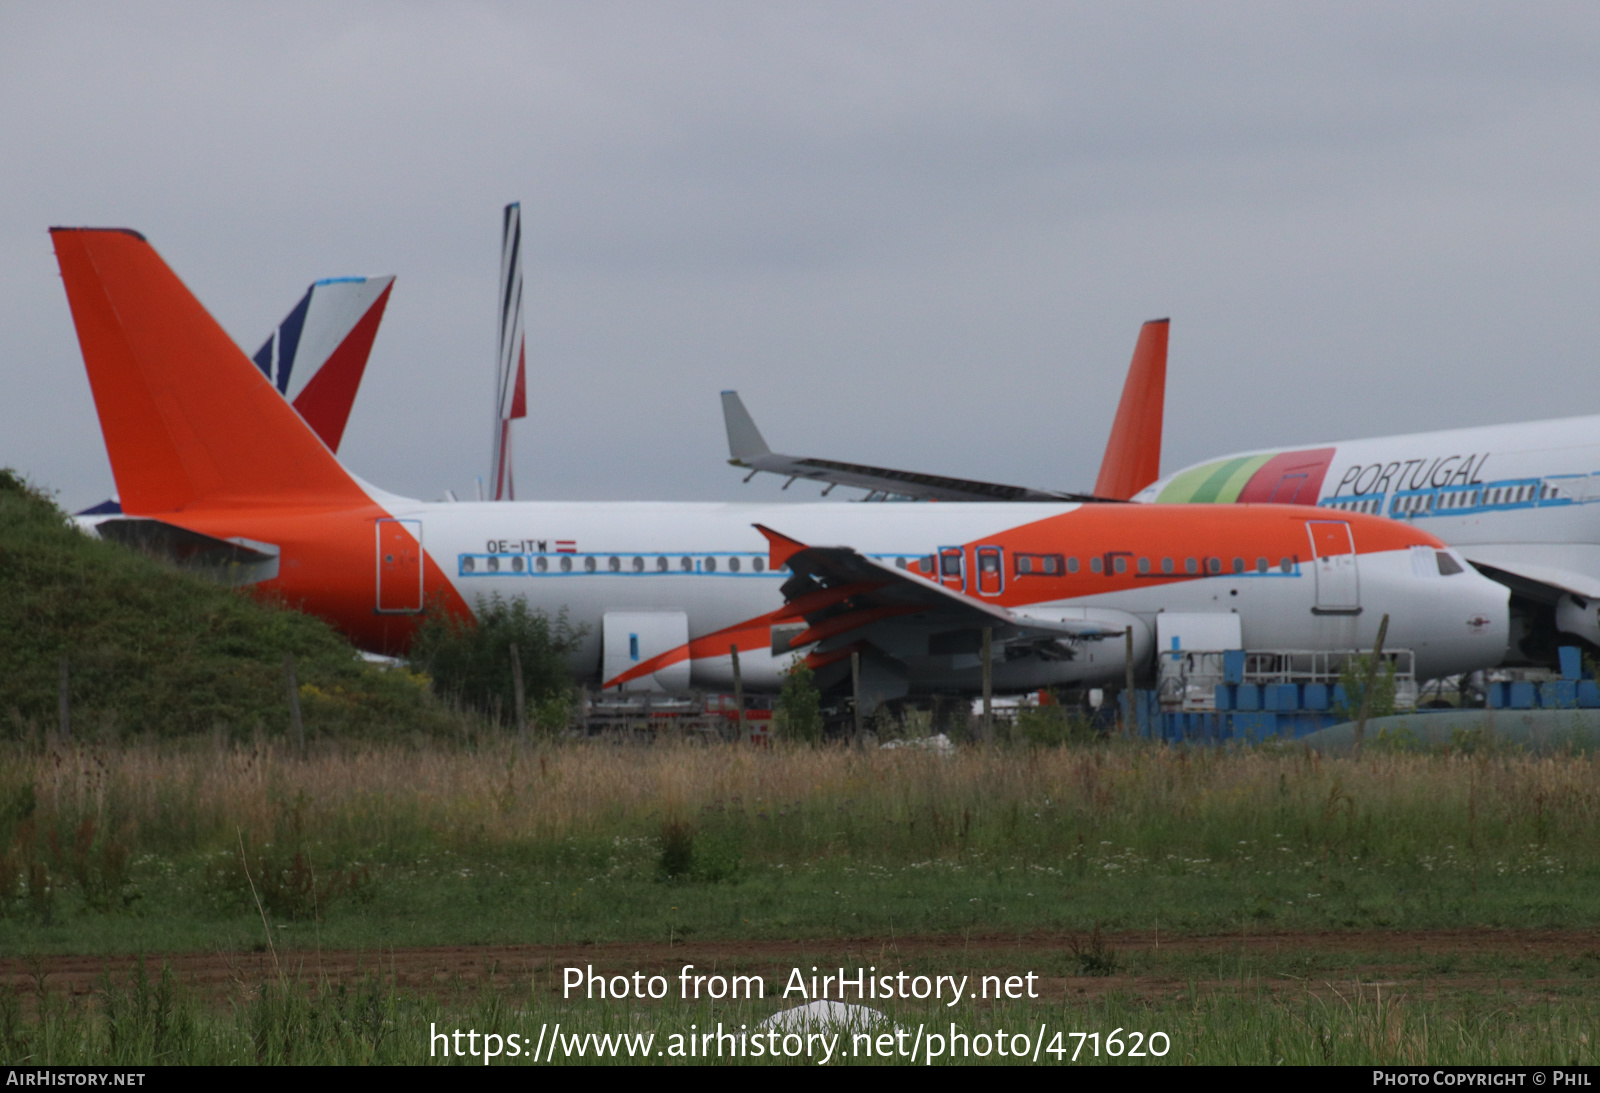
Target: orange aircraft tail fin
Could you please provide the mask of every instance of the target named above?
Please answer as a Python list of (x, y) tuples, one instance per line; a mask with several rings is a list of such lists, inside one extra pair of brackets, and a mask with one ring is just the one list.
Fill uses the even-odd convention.
[(163, 513), (198, 507), (322, 503), (338, 505), (366, 502), (363, 491), (140, 234), (126, 229), (52, 228), (51, 232), (123, 509), (128, 514)]
[(1128, 500), (1159, 477), (1167, 355), (1170, 320), (1164, 318), (1146, 322), (1141, 329), (1094, 491), (1096, 496), (1113, 500)]

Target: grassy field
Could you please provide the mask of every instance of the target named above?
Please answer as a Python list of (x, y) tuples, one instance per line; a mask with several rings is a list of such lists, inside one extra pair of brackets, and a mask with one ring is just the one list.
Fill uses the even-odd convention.
[[(318, 746), (303, 759), (263, 746), (200, 741), (42, 748), (13, 744), (0, 754), (0, 943), (11, 988), (0, 1014), (6, 1058), (363, 1059), (420, 1059), (425, 1023), (527, 1028), (560, 1020), (585, 1032), (755, 1020), (776, 1010), (785, 968), (813, 963), (1038, 974), (1048, 990), (1004, 1019), (1069, 1031), (1159, 1028), (1173, 1038), (1169, 1061), (1586, 1061), (1599, 1030), (1600, 784), (1591, 757), (1398, 753), (1330, 760), (1290, 749), (1229, 752), (1110, 745), (920, 752), (660, 743), (652, 748), (579, 741), (528, 747), (488, 734), (448, 744)], [(746, 1004), (568, 1002), (554, 992), (558, 965), (582, 960), (614, 972), (682, 965), (752, 968), (770, 983), (766, 1001)], [(975, 1032), (1000, 1019), (994, 1003), (938, 1013), (897, 1002), (900, 1023), (953, 1018)], [(71, 954), (103, 959), (121, 971), (66, 989)], [(144, 985), (115, 956), (152, 953)], [(186, 972), (181, 953), (234, 963)], [(177, 961), (170, 986), (160, 987), (160, 961)], [(114, 1041), (118, 1020), (144, 1030)]]
[(1494, 925), (1588, 928), (1600, 921), (1600, 784), (1591, 758), (1394, 754), (1332, 760), (1302, 754), (1121, 748), (964, 749), (949, 757), (903, 751), (579, 744), (523, 750), (494, 738), (477, 747), (330, 747), (298, 760), (266, 747), (189, 745), (8, 751), (0, 765), (0, 947), (6, 951), (137, 952), (249, 946), (263, 940), (258, 897), (278, 934), (314, 931), (332, 947), (842, 936), (1105, 928), (1216, 932), (1249, 929), (1427, 928)]
[[(886, 1021), (866, 1028), (834, 1030), (832, 1043), (769, 1040), (764, 1051), (750, 1046), (776, 1004), (681, 1002), (647, 1005), (606, 1002), (564, 1004), (523, 992), (479, 988), (425, 993), (400, 990), (376, 975), (336, 984), (279, 980), (218, 1006), (199, 1003), (170, 975), (150, 970), (102, 980), (90, 998), (48, 992), (13, 995), (0, 1005), (0, 1055), (10, 1062), (127, 1064), (172, 1063), (370, 1063), (486, 1065), (484, 1033), (497, 1035), (495, 1063), (696, 1063), (717, 1058), (715, 1043), (698, 1037), (720, 1028), (732, 1036), (721, 1042), (722, 1060), (730, 1063), (891, 1064), (959, 1063), (1296, 1065), (1377, 1064), (1595, 1065), (1600, 1010), (1593, 998), (1534, 1002), (1494, 990), (1469, 997), (1408, 999), (1386, 996), (1382, 988), (1345, 983), (1343, 993), (1273, 993), (1246, 981), (1154, 1001), (1122, 993), (1076, 1000), (948, 1008), (906, 1003), (879, 1007)], [(434, 1039), (458, 1030), (477, 1032), (480, 1042)], [(897, 1025), (905, 1038), (879, 1039)]]
[(456, 719), (430, 694), (426, 680), (407, 672), (383, 672), (367, 664), (329, 624), (279, 603), (263, 602), (140, 552), (79, 533), (46, 496), (0, 468), (0, 721), (0, 738), (38, 742), (60, 731), (61, 661), (67, 661), (70, 733), (76, 739), (117, 741), (145, 737), (219, 736), (235, 740), (286, 733), (290, 720), (285, 657), (293, 656), (306, 731), (339, 739), (449, 734)]

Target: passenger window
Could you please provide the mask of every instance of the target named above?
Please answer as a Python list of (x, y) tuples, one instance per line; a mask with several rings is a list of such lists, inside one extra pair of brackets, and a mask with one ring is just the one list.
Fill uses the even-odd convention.
[(1245, 564), (1243, 558), (1235, 557), (1232, 561), (1232, 570), (1234, 574), (1243, 574), (1245, 571)]
[(1258, 557), (1256, 564), (1256, 571), (1260, 574), (1264, 574), (1268, 572), (1269, 568), (1268, 560), (1264, 557)]
[(462, 559), (461, 568), (464, 573), (471, 573), (475, 571), (475, 560), (469, 556)]
[(487, 567), (490, 572), (498, 572), (499, 568), (499, 558), (489, 557)]
[(611, 572), (620, 572), (621, 568), (621, 559), (615, 555), (609, 558), (608, 567)]
[(1098, 574), (1103, 571), (1103, 561), (1101, 557), (1096, 556), (1091, 559), (1090, 566), (1091, 572)]
[(693, 572), (694, 568), (694, 563), (692, 558), (686, 556), (681, 559), (680, 567), (683, 572)]
[(1150, 563), (1148, 557), (1139, 557), (1137, 564), (1138, 571), (1140, 575), (1147, 575), (1150, 571)]
[(513, 557), (511, 565), (514, 573), (521, 573), (524, 568), (524, 560), (521, 556)]
[(737, 557), (731, 557), (728, 562), (728, 567), (731, 572), (739, 572), (741, 567), (741, 560)]
[(639, 573), (643, 572), (645, 568), (645, 560), (641, 557), (635, 556), (632, 563), (632, 568), (634, 572)]
[(1188, 557), (1185, 561), (1185, 572), (1192, 575), (1199, 573), (1199, 564), (1196, 558), (1192, 557)]
[(1222, 569), (1222, 564), (1220, 559), (1216, 557), (1211, 557), (1207, 559), (1207, 570), (1209, 574), (1214, 575), (1220, 574)]
[(1076, 574), (1079, 570), (1079, 559), (1075, 556), (1070, 556), (1067, 560), (1067, 573)]
[(706, 557), (704, 564), (704, 572), (715, 572), (716, 568), (716, 559), (713, 557)]
[(536, 559), (535, 563), (536, 569), (540, 572), (545, 572), (548, 567), (548, 560), (543, 556), (541, 556)]
[(569, 556), (562, 556), (560, 560), (560, 567), (562, 572), (570, 572), (572, 569), (572, 558)]
[(1122, 556), (1116, 556), (1113, 561), (1114, 569), (1117, 574), (1121, 574), (1125, 572), (1127, 567), (1127, 559)]
[(597, 562), (594, 556), (589, 556), (584, 559), (584, 567), (587, 572), (594, 573), (597, 567)]
[(764, 570), (764, 560), (758, 556), (753, 559), (752, 564), (753, 570), (758, 573)]
[(907, 570), (907, 560), (903, 557), (897, 557), (895, 561), (896, 567), (902, 570)]
[(1293, 572), (1293, 564), (1290, 558), (1284, 557), (1280, 559), (1280, 569), (1283, 574), (1288, 574)]

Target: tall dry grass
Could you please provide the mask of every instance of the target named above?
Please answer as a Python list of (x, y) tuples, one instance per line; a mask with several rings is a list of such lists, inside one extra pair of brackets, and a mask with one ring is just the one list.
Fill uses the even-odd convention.
[(479, 747), (330, 747), (300, 759), (273, 747), (159, 746), (57, 748), (43, 754), (3, 753), (0, 768), (0, 837), (15, 838), (19, 823), (64, 830), (91, 820), (97, 830), (118, 832), (137, 851), (167, 854), (289, 839), (378, 860), (448, 847), (495, 851), (658, 833), (664, 822), (690, 822), (738, 834), (746, 859), (849, 853), (862, 858), (913, 859), (960, 853), (1050, 855), (1105, 843), (1136, 853), (1229, 854), (1241, 845), (1276, 842), (1344, 855), (1557, 853), (1568, 866), (1600, 864), (1600, 781), (1592, 758), (1393, 754), (1338, 760), (1297, 752), (1183, 750), (1106, 746), (1027, 750), (962, 750), (949, 756), (901, 750), (676, 745), (623, 747), (584, 742), (529, 748), (498, 741)]

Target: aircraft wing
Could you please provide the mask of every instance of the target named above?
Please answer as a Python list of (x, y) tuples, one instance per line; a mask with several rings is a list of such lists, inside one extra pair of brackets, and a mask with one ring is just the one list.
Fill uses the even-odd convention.
[(757, 523), (756, 527), (769, 541), (772, 567), (787, 566), (792, 575), (782, 587), (786, 607), (773, 618), (779, 623), (789, 619), (806, 627), (788, 640), (790, 649), (855, 633), (892, 619), (921, 622), (943, 629), (994, 627), (996, 639), (1098, 639), (1122, 636), (1123, 630), (1084, 619), (1048, 620), (1014, 613), (999, 605), (971, 597), (932, 580), (866, 556), (847, 546), (817, 547), (804, 544)]
[[(1565, 569), (1501, 557), (1499, 552), (1475, 550), (1471, 547), (1457, 548), (1480, 572), (1536, 599), (1554, 600), (1560, 597), (1561, 593), (1571, 593), (1588, 600), (1600, 600), (1600, 580)], [(1523, 585), (1543, 586), (1547, 593), (1541, 597), (1539, 588), (1519, 587)]]
[(869, 490), (868, 499), (878, 495), (928, 501), (1030, 502), (1089, 502), (1105, 500), (1092, 495), (1048, 490), (871, 466), (826, 459), (794, 456), (771, 451), (736, 392), (724, 391), (721, 395), (732, 465), (751, 469), (751, 474), (770, 473), (794, 479), (800, 478), (829, 483), (828, 489), (841, 485)]

